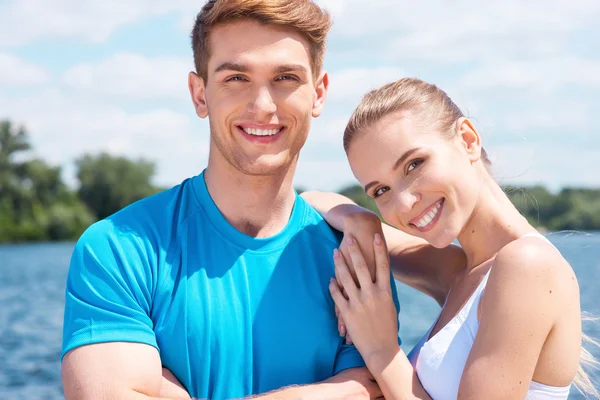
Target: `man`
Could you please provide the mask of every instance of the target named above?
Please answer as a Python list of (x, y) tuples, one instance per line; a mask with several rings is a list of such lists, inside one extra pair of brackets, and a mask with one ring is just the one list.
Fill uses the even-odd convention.
[(308, 134), (311, 120), (321, 114), (328, 87), (328, 75), (321, 68), (326, 36), (330, 26), (329, 15), (310, 0), (220, 0), (208, 2), (198, 16), (192, 35), (196, 72), (189, 75), (189, 88), (197, 116), (209, 119), (211, 136), (208, 166), (204, 172), (167, 191), (134, 204), (89, 228), (75, 247), (67, 282), (62, 367), (66, 399), (139, 399), (164, 397), (235, 398), (264, 393), (265, 399), (376, 397), (381, 395), (354, 346), (342, 344), (328, 288), (333, 272), (332, 251), (340, 245), (339, 238), (307, 203), (293, 192), (292, 183), (298, 156)]

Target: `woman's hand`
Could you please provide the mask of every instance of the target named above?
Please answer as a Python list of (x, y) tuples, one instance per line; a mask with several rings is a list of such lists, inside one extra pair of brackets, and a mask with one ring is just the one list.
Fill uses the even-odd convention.
[[(388, 359), (398, 352), (398, 332), (397, 311), (392, 296), (390, 277), (389, 258), (385, 244), (380, 234), (375, 234), (373, 242), (375, 265), (375, 274), (374, 279), (370, 274), (364, 257), (356, 241), (352, 236), (348, 236), (345, 240), (351, 262), (354, 266), (358, 284), (353, 279), (344, 256), (339, 250), (334, 250), (334, 260), (337, 280), (333, 278), (330, 284), (330, 291), (341, 317), (345, 323), (355, 345), (368, 365), (378, 365), (382, 358)], [(346, 297), (342, 292), (341, 286), (345, 289)]]
[[(375, 279), (375, 265), (374, 244), (373, 239), (375, 234), (382, 235), (382, 224), (378, 216), (370, 211), (356, 206), (343, 204), (334, 208), (329, 212), (336, 212), (338, 208), (345, 208), (339, 211), (342, 215), (344, 237), (339, 247), (347, 263), (348, 269), (357, 285), (358, 281), (350, 253), (348, 238), (353, 238), (356, 242), (359, 249), (365, 260), (365, 265), (369, 268), (369, 272), (373, 280)], [(347, 332), (343, 319), (340, 317), (338, 308), (336, 306), (336, 316), (338, 316), (338, 330), (341, 336), (346, 336), (346, 343), (352, 344), (352, 338)], [(341, 280), (336, 276), (339, 285), (341, 286)], [(345, 288), (341, 287), (343, 295)]]
[(343, 254), (350, 272), (357, 284), (358, 282), (353, 261), (350, 255), (349, 243), (349, 239), (353, 238), (357, 245), (364, 259), (369, 272), (373, 280), (375, 279), (375, 264), (374, 243), (373, 239), (376, 233), (383, 237), (382, 224), (378, 216), (374, 213), (368, 210), (356, 207), (355, 209), (347, 211), (343, 218), (343, 240), (340, 245), (340, 250)]

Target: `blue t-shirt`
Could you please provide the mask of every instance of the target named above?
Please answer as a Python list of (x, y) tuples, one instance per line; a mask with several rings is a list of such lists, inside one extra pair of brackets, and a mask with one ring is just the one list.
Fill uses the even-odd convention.
[(223, 399), (261, 393), (292, 384), (303, 384), (321, 381), (345, 369), (365, 365), (355, 347), (346, 345), (338, 334), (333, 302), (328, 291), (329, 279), (334, 275), (332, 253), (339, 244), (340, 237), (301, 197), (297, 196), (289, 222), (282, 232), (269, 238), (253, 238), (238, 231), (226, 221), (211, 198), (202, 173), (167, 191), (135, 203), (110, 217), (91, 226), (78, 241), (73, 254), (67, 282), (62, 354), (81, 345), (115, 341), (144, 343), (158, 348), (163, 366), (172, 371), (193, 397)]

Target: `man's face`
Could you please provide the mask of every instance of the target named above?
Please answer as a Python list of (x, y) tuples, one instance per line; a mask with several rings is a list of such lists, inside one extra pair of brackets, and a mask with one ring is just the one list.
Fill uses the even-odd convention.
[(215, 27), (211, 32), (209, 38), (210, 57), (208, 63), (208, 74), (206, 83), (194, 73), (190, 74), (190, 88), (197, 113), (202, 118), (209, 116), (211, 135), (211, 157), (219, 157), (241, 172), (250, 175), (271, 175), (288, 168), (296, 159), (307, 138), (311, 119), (320, 115), (328, 85), (328, 76), (322, 72), (315, 82), (311, 68), (308, 42), (299, 34), (291, 30), (265, 25), (249, 20), (244, 20)]

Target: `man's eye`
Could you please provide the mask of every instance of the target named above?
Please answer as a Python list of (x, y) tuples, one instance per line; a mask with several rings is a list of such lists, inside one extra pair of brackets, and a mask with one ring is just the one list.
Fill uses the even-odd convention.
[(245, 78), (241, 76), (233, 76), (226, 79), (227, 82), (236, 81), (245, 81)]
[(297, 77), (293, 75), (283, 75), (276, 78), (277, 81), (286, 81), (290, 80), (297, 81), (299, 80), (298, 77)]

